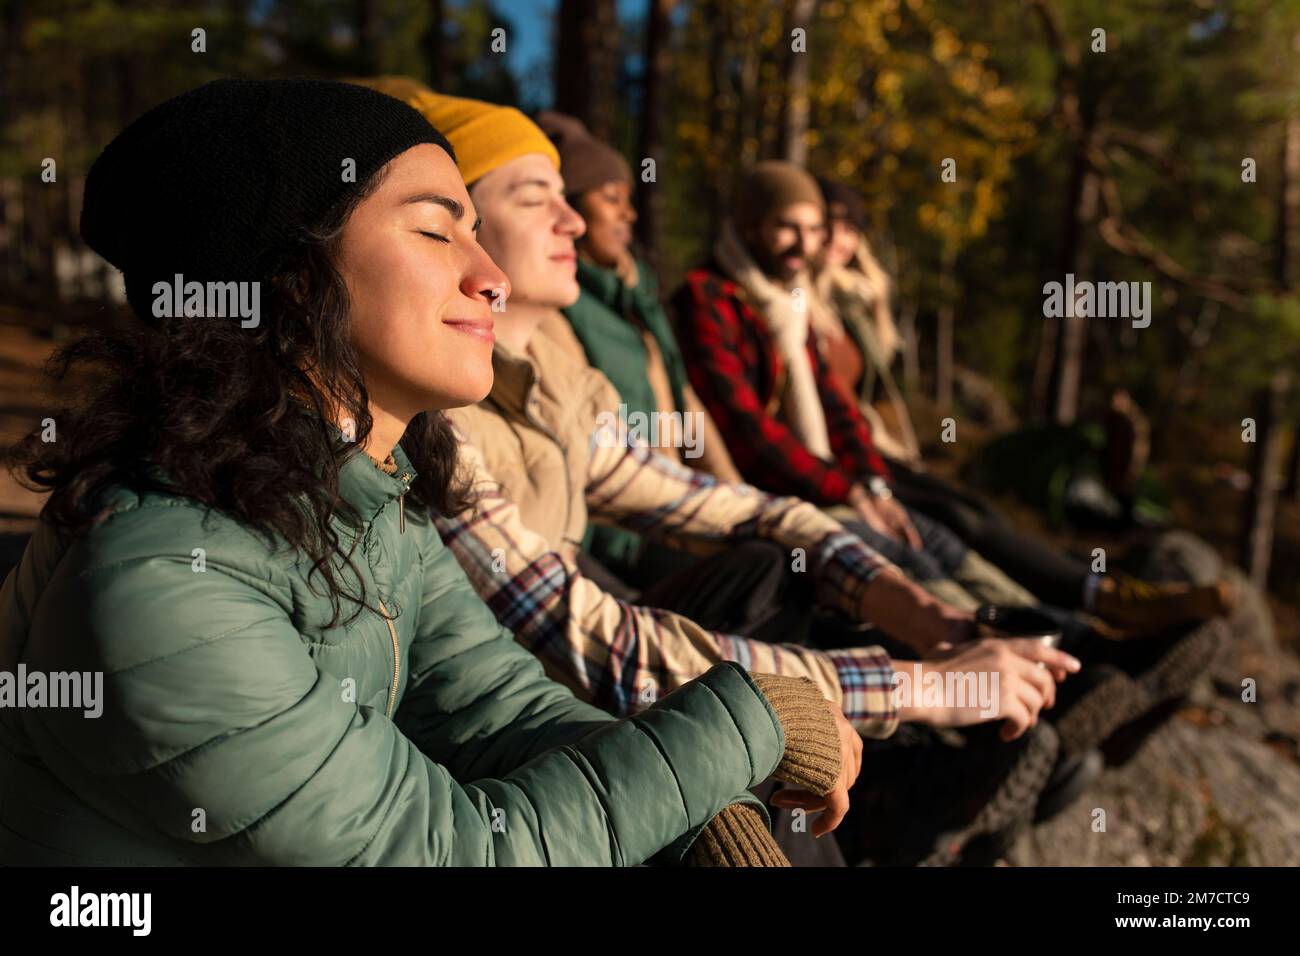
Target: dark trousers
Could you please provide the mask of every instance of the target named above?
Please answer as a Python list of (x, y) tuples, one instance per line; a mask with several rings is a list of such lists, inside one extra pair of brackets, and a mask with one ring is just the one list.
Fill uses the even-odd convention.
[[(914, 471), (892, 460), (889, 464), (894, 476), (893, 487), (900, 500), (911, 510), (920, 512), (939, 522), (986, 559), (1046, 603), (1062, 608), (1078, 609), (1082, 602), (1085, 582), (1090, 572), (1089, 565), (1032, 535), (1015, 529), (991, 504), (931, 475)], [(918, 523), (918, 530), (925, 538), (925, 532)]]
[(704, 558), (649, 542), (635, 568), (611, 571), (583, 551), (577, 561), (582, 572), (611, 594), (628, 602), (675, 612), (707, 629), (773, 643), (808, 643), (811, 622), (812, 590), (806, 574), (793, 573), (790, 552), (769, 541), (751, 540), (729, 546), (725, 551)]
[(858, 536), (881, 555), (900, 568), (915, 580), (922, 583), (952, 577), (970, 549), (963, 540), (939, 522), (909, 508), (909, 515), (922, 541), (921, 549), (915, 550), (905, 541), (899, 541), (878, 532), (863, 522), (847, 521), (842, 523), (846, 529)]

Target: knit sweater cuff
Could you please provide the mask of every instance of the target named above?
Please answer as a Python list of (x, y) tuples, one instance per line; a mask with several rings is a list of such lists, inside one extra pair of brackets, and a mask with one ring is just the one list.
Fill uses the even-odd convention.
[(736, 803), (725, 807), (703, 827), (683, 862), (688, 866), (717, 867), (787, 867), (791, 865), (771, 834), (758, 811), (744, 804)]
[(839, 778), (842, 758), (839, 732), (830, 705), (811, 679), (804, 677), (791, 677), (767, 674), (750, 674), (756, 685), (768, 700), (781, 723), (785, 737), (785, 751), (773, 775), (778, 779), (819, 795), (829, 793)]

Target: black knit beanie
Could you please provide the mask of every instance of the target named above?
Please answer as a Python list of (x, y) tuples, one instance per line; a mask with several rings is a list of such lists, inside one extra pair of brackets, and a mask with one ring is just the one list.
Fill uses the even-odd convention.
[(392, 97), (354, 85), (327, 80), (217, 80), (171, 99), (150, 110), (122, 131), (98, 157), (87, 176), (80, 230), (87, 244), (124, 273), (128, 298), (136, 314), (155, 326), (153, 284), (182, 275), (184, 282), (265, 281), (301, 239), (304, 228), (316, 225), (390, 160), (413, 146), (430, 142), (453, 154), (449, 143), (417, 111)]

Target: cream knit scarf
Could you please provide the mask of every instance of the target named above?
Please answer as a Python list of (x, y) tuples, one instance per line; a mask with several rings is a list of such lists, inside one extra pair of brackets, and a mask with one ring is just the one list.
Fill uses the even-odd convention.
[(890, 279), (874, 256), (866, 240), (862, 238), (848, 266), (823, 268), (816, 280), (820, 300), (828, 304), (826, 312), (839, 327), (836, 332), (845, 333), (838, 311), (845, 308), (854, 308), (855, 314), (862, 313), (865, 321), (858, 326), (865, 352), (864, 359), (871, 367), (891, 406), (896, 424), (891, 427), (868, 400), (860, 402), (860, 410), (870, 423), (874, 442), (881, 453), (912, 465), (920, 465), (921, 459), (920, 448), (905, 399), (891, 371), (892, 361), (902, 345), (889, 305)]
[[(728, 221), (723, 226), (714, 247), (714, 254), (719, 264), (747, 293), (758, 315), (775, 339), (778, 351), (786, 367), (788, 377), (780, 408), (781, 416), (797, 437), (814, 455), (828, 460), (833, 458), (826, 421), (807, 347), (812, 313), (820, 307), (811, 279), (806, 273), (796, 277), (789, 289), (783, 288), (764, 275), (745, 248), (732, 223)], [(801, 290), (797, 297), (793, 290)]]

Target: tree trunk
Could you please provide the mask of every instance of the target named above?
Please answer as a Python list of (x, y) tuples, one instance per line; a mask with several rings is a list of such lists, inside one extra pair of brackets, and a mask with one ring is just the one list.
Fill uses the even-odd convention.
[(1292, 445), (1283, 492), (1293, 503), (1300, 503), (1300, 425), (1296, 425), (1292, 430)]
[(594, 136), (607, 142), (614, 139), (615, 96), (618, 65), (618, 26), (614, 0), (560, 0), (557, 35), (555, 109), (574, 116), (583, 122)]
[(740, 47), (739, 89), (737, 106), (739, 119), (738, 128), (741, 132), (739, 144), (740, 150), (740, 170), (752, 169), (761, 157), (762, 105), (759, 93), (760, 55), (751, 37), (739, 37)]
[(55, 185), (42, 182), (39, 175), (30, 175), (22, 179), (23, 245), (26, 251), (25, 280), (44, 292), (52, 294), (57, 291), (54, 242), (55, 229), (53, 192)]
[(645, 256), (653, 268), (658, 268), (662, 209), (662, 192), (657, 182), (645, 182), (642, 177), (641, 161), (646, 158), (654, 158), (657, 178), (665, 159), (663, 134), (665, 93), (669, 80), (669, 70), (671, 63), (670, 18), (677, 0), (649, 0), (644, 53), (645, 58), (643, 98), (638, 153), (633, 164), (633, 174), (635, 178), (638, 218), (635, 228), (638, 241)]
[(917, 307), (914, 297), (902, 302), (900, 296), (899, 331), (902, 342), (903, 355), (902, 368), (904, 394), (909, 404), (915, 399), (919, 389), (919, 346), (916, 319)]
[(0, 282), (18, 284), (21, 280), (21, 257), (22, 253), (20, 181), (16, 177), (0, 176)]
[[(734, 111), (728, 108), (730, 99), (726, 65), (729, 29), (727, 11), (718, 0), (707, 0), (706, 17), (709, 27), (708, 67), (710, 80), (709, 87), (708, 128), (725, 143), (729, 132), (725, 127), (727, 119), (734, 116)], [(725, 184), (715, 173), (708, 187), (709, 241), (717, 236), (727, 208)]]
[(427, 67), (426, 72), (427, 81), (433, 90), (440, 92), (445, 91), (447, 80), (445, 30), (446, 13), (444, 0), (429, 0), (428, 11), (429, 21), (423, 37), (423, 45)]
[(1044, 315), (1041, 335), (1030, 383), (1027, 417), (1037, 421), (1050, 419), (1050, 405), (1051, 383), (1060, 334), (1062, 319)]
[(1241, 562), (1252, 582), (1261, 588), (1266, 587), (1271, 556), (1278, 484), (1277, 479), (1282, 453), (1280, 421), (1284, 399), (1290, 385), (1289, 373), (1282, 371), (1275, 375), (1270, 385), (1260, 394), (1256, 422), (1256, 439), (1252, 465), (1252, 484), (1246, 503), (1241, 544)]
[(935, 387), (936, 401), (939, 412), (945, 414), (951, 411), (953, 403), (955, 302), (954, 279), (956, 256), (955, 246), (945, 241), (941, 257), (940, 296), (937, 313), (936, 362)]
[(789, 46), (786, 64), (783, 135), (783, 159), (804, 167), (807, 159), (807, 134), (809, 123), (809, 102), (808, 85), (810, 52), (805, 48), (804, 52), (794, 52), (791, 34), (795, 27), (803, 28), (806, 34), (810, 29), (816, 7), (816, 0), (794, 0), (783, 42)]
[(1274, 275), (1278, 292), (1286, 292), (1294, 286), (1296, 281), (1295, 261), (1297, 216), (1300, 211), (1300, 116), (1289, 116), (1285, 123), (1280, 151), (1279, 182), (1277, 197), (1277, 217), (1276, 221)]
[(380, 71), (379, 43), (379, 17), (378, 0), (354, 0), (355, 61), (358, 69), (363, 76), (372, 76)]
[[(1090, 279), (1091, 257), (1086, 245), (1086, 232), (1095, 218), (1099, 195), (1099, 183), (1088, 159), (1088, 145), (1093, 135), (1091, 126), (1075, 152), (1071, 174), (1070, 203), (1067, 207), (1063, 238), (1060, 281), (1064, 283), (1068, 274), (1074, 274), (1077, 282)], [(1077, 417), (1084, 355), (1086, 350), (1086, 331), (1088, 318), (1079, 315), (1074, 302), (1065, 302), (1066, 315), (1060, 320), (1055, 379), (1055, 392), (1052, 418), (1058, 425), (1072, 424)]]

